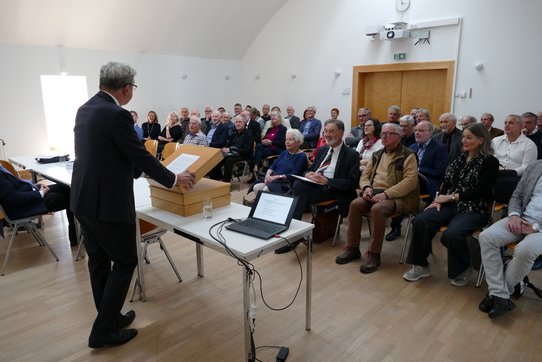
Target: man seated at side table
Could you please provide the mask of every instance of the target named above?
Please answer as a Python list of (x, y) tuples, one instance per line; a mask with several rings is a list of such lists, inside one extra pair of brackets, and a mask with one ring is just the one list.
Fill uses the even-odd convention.
[(6, 169), (0, 165), (0, 202), (4, 210), (11, 219), (20, 219), (26, 217), (44, 214), (65, 209), (69, 224), (69, 238), (71, 246), (77, 246), (77, 238), (73, 213), (69, 209), (70, 187), (60, 184), (47, 185), (41, 184), (34, 184), (28, 181), (22, 180), (12, 174)]
[[(292, 217), (301, 221), (305, 209), (313, 204), (328, 200), (337, 200), (340, 214), (345, 218), (348, 214), (349, 203), (357, 196), (355, 190), (360, 178), (359, 165), (359, 154), (353, 149), (349, 148), (343, 143), (344, 123), (340, 120), (328, 119), (324, 125), (324, 136), (327, 144), (319, 148), (317, 152), (313, 163), (308, 169), (304, 176), (314, 182), (299, 180), (295, 181), (292, 193), (299, 198)], [(275, 253), (280, 254), (288, 252), (298, 246), (299, 242), (295, 242), (275, 250)]]
[[(510, 297), (516, 284), (520, 283), (531, 269), (536, 258), (542, 254), (542, 159), (529, 165), (517, 186), (508, 204), (508, 217), (500, 220), (481, 233), (479, 237), (482, 261), (486, 276), (489, 292), (479, 305), (479, 309), (488, 314), (489, 318), (494, 318), (512, 310), (515, 306)], [(514, 249), (512, 260), (507, 265), (504, 271), (501, 253), (501, 248), (510, 243), (518, 243)]]
[(401, 134), (401, 126), (391, 123), (384, 123), (381, 134), (384, 148), (374, 153), (362, 174), (359, 184), (363, 195), (354, 200), (350, 205), (348, 220), (347, 243), (341, 255), (337, 256), (336, 264), (345, 264), (362, 257), (359, 248), (361, 236), (362, 219), (364, 215), (370, 215), (371, 233), (368, 249), (359, 271), (365, 274), (374, 272), (379, 266), (381, 261), (381, 252), (387, 218), (396, 213), (415, 212), (419, 199), (419, 192), (416, 153), (400, 144)]

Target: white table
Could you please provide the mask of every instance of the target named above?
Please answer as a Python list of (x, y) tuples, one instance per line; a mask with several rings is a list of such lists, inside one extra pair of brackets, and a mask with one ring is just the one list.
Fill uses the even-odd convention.
[[(248, 216), (250, 208), (235, 203), (213, 210), (213, 218), (204, 220), (201, 214), (185, 217), (160, 209), (151, 206), (149, 183), (142, 178), (134, 181), (134, 193), (137, 218), (150, 222), (195, 242), (196, 244), (197, 273), (200, 277), (204, 277), (203, 256), (203, 246), (207, 247), (224, 254), (229, 255), (223, 246), (209, 235), (209, 230), (212, 225), (220, 221), (230, 218), (244, 218)], [(282, 238), (274, 238), (267, 240), (260, 239), (228, 230), (224, 228), (222, 234), (226, 240), (226, 244), (242, 259), (249, 261), (253, 260), (285, 244)], [(306, 266), (306, 331), (311, 329), (312, 260), (312, 230), (315, 225), (297, 220), (292, 220), (289, 229), (280, 235), (292, 242), (304, 237), (308, 242), (308, 248)], [(73, 169), (73, 162), (39, 164), (32, 156), (13, 156), (8, 160), (21, 168), (30, 170), (34, 177), (38, 174), (53, 181), (71, 185), (71, 176)], [(250, 335), (249, 316), (250, 304), (249, 293), (250, 273), (244, 268), (242, 277), (243, 291), (243, 312), (245, 343), (245, 354), (248, 358), (250, 351)], [(139, 222), (136, 222), (137, 229), (138, 275), (140, 299), (146, 301), (143, 267), (139, 267), (144, 264), (140, 239)]]
[[(235, 203), (213, 210), (213, 218), (204, 220), (201, 214), (185, 217), (160, 209), (150, 206), (150, 192), (146, 180), (136, 180), (134, 188), (137, 217), (173, 232), (195, 242), (196, 246), (197, 267), (199, 276), (203, 277), (203, 246), (213, 249), (225, 255), (229, 255), (223, 246), (209, 235), (209, 228), (218, 222), (232, 218), (244, 218), (248, 216), (250, 208)], [(226, 245), (239, 257), (247, 261), (253, 260), (285, 244), (284, 240), (280, 238), (274, 238), (267, 240), (259, 239), (223, 228), (222, 234), (226, 241)], [(292, 220), (289, 229), (279, 235), (292, 242), (304, 237), (308, 242), (308, 248), (306, 266), (306, 330), (311, 330), (312, 259), (312, 230), (315, 225), (297, 220)], [(250, 325), (249, 312), (250, 308), (249, 291), (250, 273), (244, 268), (243, 273), (243, 312), (245, 343), (245, 354), (248, 358), (250, 351)], [(138, 268), (138, 276), (140, 284), (140, 299), (145, 301), (144, 276), (142, 272), (142, 268)], [(139, 254), (139, 265), (143, 263), (143, 255)], [(136, 235), (140, 236), (139, 229)], [(138, 248), (138, 253), (142, 250)]]

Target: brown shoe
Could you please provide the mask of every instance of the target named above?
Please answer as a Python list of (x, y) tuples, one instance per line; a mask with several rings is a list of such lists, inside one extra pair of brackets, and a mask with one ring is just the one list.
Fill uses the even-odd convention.
[(362, 263), (360, 270), (361, 273), (368, 274), (374, 272), (380, 265), (380, 254), (373, 253), (369, 251), (368, 250), (365, 254), (365, 259)]
[(336, 260), (335, 260), (337, 264), (346, 264), (354, 260), (359, 259), (361, 258), (361, 254), (359, 248), (350, 247), (346, 245), (343, 249), (343, 253), (336, 257)]

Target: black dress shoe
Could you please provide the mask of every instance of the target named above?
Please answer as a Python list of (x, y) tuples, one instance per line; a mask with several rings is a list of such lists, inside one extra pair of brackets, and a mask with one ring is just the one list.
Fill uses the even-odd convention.
[(388, 241), (392, 241), (397, 239), (397, 238), (401, 236), (401, 229), (399, 228), (392, 228), (390, 232), (386, 235), (385, 239)]
[(135, 311), (131, 310), (123, 314), (122, 313), (119, 317), (118, 322), (118, 328), (121, 329), (122, 329), (130, 325), (134, 320), (136, 316)]
[(300, 241), (296, 241), (279, 248), (274, 251), (275, 254), (283, 254), (291, 251), (297, 247), (300, 243)]
[(134, 338), (137, 334), (137, 329), (122, 329), (107, 333), (104, 335), (90, 335), (89, 340), (88, 346), (91, 348), (101, 348), (107, 345), (115, 346), (124, 344)]
[(487, 313), (492, 309), (494, 300), (492, 295), (487, 294), (484, 299), (480, 302), (479, 306), (479, 310), (485, 313)]
[(494, 299), (492, 308), (491, 309), (488, 313), (489, 318), (493, 319), (515, 308), (515, 306), (513, 302), (509, 299), (505, 299), (500, 297), (494, 296), (493, 299)]

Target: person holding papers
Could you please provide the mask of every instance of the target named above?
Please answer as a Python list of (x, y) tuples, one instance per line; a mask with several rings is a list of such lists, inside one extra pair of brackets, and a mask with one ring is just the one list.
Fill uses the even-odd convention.
[(185, 171), (176, 175), (167, 169), (148, 152), (133, 130), (133, 120), (129, 112), (121, 107), (130, 101), (137, 86), (134, 83), (135, 70), (130, 65), (114, 62), (110, 62), (101, 67), (98, 93), (78, 109), (74, 130), (75, 158), (72, 177), (70, 207), (82, 225), (85, 245), (88, 255), (88, 265), (93, 296), (98, 314), (94, 322), (89, 339), (89, 347), (98, 348), (108, 345), (122, 345), (137, 335), (137, 329), (122, 329), (132, 323), (135, 318), (135, 311), (120, 314), (128, 291), (133, 272), (138, 262), (136, 240), (136, 217), (133, 190), (133, 178), (143, 173), (167, 187), (179, 185), (190, 189), (195, 183), (195, 174)]
[[(340, 120), (328, 119), (324, 125), (324, 136), (326, 140), (326, 145), (319, 148), (314, 161), (305, 174), (306, 180), (298, 180), (294, 183), (292, 193), (299, 198), (293, 214), (293, 218), (301, 220), (305, 209), (312, 204), (328, 200), (336, 199), (339, 206), (339, 211), (343, 217), (347, 217), (349, 204), (356, 196), (355, 190), (358, 183), (360, 174), (359, 167), (359, 154), (353, 149), (349, 148), (343, 143), (344, 123)], [(298, 246), (299, 242), (295, 242), (275, 250), (278, 254), (287, 252)]]
[(401, 145), (402, 130), (398, 124), (385, 123), (382, 128), (381, 137), (384, 148), (374, 153), (371, 157), (358, 182), (363, 194), (350, 204), (348, 219), (347, 244), (343, 249), (343, 253), (336, 257), (336, 264), (346, 264), (362, 257), (359, 248), (361, 237), (362, 217), (370, 214), (371, 232), (368, 249), (360, 269), (360, 273), (373, 273), (380, 264), (380, 258), (387, 218), (396, 213), (415, 212), (419, 201), (418, 169), (416, 154), (408, 148)]

